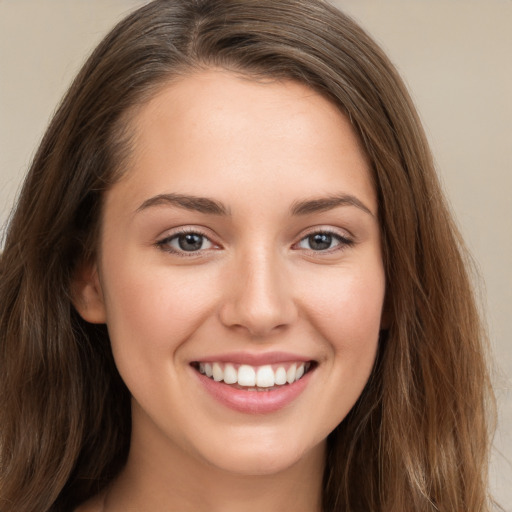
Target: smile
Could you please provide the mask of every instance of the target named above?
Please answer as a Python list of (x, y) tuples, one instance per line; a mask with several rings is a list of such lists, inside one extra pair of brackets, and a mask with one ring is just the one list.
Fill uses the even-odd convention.
[(194, 361), (189, 364), (202, 389), (218, 403), (235, 411), (246, 414), (267, 414), (282, 410), (294, 403), (309, 385), (319, 365), (317, 361), (292, 357), (282, 354), (275, 353), (258, 356), (244, 354), (240, 355), (233, 354), (200, 361)]
[(192, 365), (200, 373), (216, 382), (222, 382), (247, 391), (270, 391), (286, 385), (291, 384), (299, 380), (311, 369), (312, 362), (292, 362), (279, 364), (256, 366), (245, 364), (214, 362), (197, 362)]

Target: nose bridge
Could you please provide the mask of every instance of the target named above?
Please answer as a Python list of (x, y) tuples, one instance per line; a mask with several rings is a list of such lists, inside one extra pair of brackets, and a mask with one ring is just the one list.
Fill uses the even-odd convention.
[(230, 285), (222, 306), (221, 317), (224, 324), (233, 327), (245, 328), (252, 336), (264, 336), (270, 334), (275, 328), (282, 328), (292, 322), (295, 315), (295, 308), (290, 285), (287, 281), (284, 259), (273, 247), (260, 247), (256, 249), (252, 248), (239, 254), (235, 262)]

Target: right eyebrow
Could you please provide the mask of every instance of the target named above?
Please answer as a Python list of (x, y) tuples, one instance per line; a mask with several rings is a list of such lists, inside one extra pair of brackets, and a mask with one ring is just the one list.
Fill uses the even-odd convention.
[(213, 199), (189, 195), (169, 193), (171, 194), (161, 194), (150, 198), (146, 200), (137, 208), (136, 212), (140, 212), (152, 207), (165, 205), (195, 211), (206, 214), (220, 215), (225, 216), (230, 215), (229, 209), (222, 203)]

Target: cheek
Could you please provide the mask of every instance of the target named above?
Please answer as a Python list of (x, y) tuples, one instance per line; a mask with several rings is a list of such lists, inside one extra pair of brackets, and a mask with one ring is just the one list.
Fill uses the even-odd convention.
[(303, 310), (309, 313), (309, 325), (322, 349), (321, 369), (317, 377), (322, 392), (314, 396), (317, 431), (325, 437), (345, 418), (360, 396), (367, 382), (373, 368), (378, 347), (381, 317), (385, 286), (384, 275), (381, 264), (354, 266), (347, 265), (315, 272), (315, 276), (309, 276), (307, 300), (303, 305)]
[(378, 270), (367, 274), (354, 273), (345, 278), (340, 277), (336, 283), (333, 279), (330, 293), (325, 295), (323, 301), (319, 299), (315, 309), (315, 316), (313, 321), (327, 348), (328, 355), (325, 362), (327, 369), (324, 389), (328, 390), (322, 398), (323, 407), (331, 412), (334, 425), (339, 423), (346, 416), (357, 400), (365, 387), (374, 365), (378, 347), (385, 288), (384, 275)]
[(318, 329), (331, 344), (334, 350), (351, 350), (358, 351), (363, 350), (367, 343), (373, 344), (380, 330), (385, 288), (384, 275), (379, 266), (375, 266), (373, 271), (363, 271), (357, 272), (346, 269), (336, 269), (328, 275), (323, 277), (317, 275), (309, 288), (307, 309), (311, 312), (311, 319)]
[(212, 307), (212, 290), (205, 287), (203, 283), (208, 282), (199, 270), (192, 277), (189, 272), (171, 272), (167, 266), (153, 266), (131, 263), (127, 257), (120, 265), (105, 263), (108, 280), (105, 284), (105, 298), (108, 326), (114, 350), (122, 341), (122, 349), (143, 352), (147, 357), (149, 350), (159, 354), (174, 349), (193, 332), (208, 314)]

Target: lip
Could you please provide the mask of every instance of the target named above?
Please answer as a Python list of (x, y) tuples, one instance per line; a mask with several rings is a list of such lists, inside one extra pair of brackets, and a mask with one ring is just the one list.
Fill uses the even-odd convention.
[(260, 366), (272, 364), (276, 364), (290, 362), (307, 362), (313, 359), (296, 354), (284, 352), (258, 353), (231, 352), (233, 353), (218, 354), (195, 360), (194, 362), (202, 363), (213, 362), (243, 364), (254, 366)]
[[(191, 369), (207, 393), (222, 405), (239, 412), (247, 414), (267, 414), (276, 412), (290, 405), (307, 387), (316, 368), (316, 365), (300, 379), (291, 384), (287, 384), (269, 391), (251, 391), (238, 389), (222, 382), (218, 382), (200, 373), (191, 366)], [(226, 359), (216, 357), (203, 360), (206, 361), (233, 362), (241, 364), (271, 364), (288, 361), (311, 361), (311, 359), (306, 359), (288, 354), (273, 354), (278, 359), (272, 359), (273, 363), (266, 356), (262, 362), (259, 356), (255, 358), (246, 354), (239, 354), (241, 358), (235, 358), (233, 353)]]

